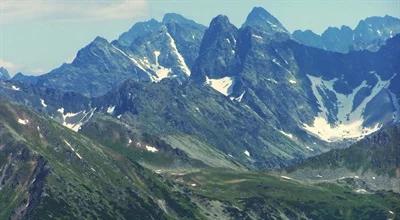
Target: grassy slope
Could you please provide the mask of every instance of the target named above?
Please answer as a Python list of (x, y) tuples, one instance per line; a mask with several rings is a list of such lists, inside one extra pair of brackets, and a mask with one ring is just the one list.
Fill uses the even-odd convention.
[(186, 175), (182, 177), (174, 177), (178, 180), (182, 178), (184, 183), (190, 186), (194, 183), (197, 185), (191, 187), (195, 195), (208, 198), (212, 200), (220, 200), (238, 209), (235, 215), (240, 216), (255, 215), (262, 218), (280, 218), (283, 216), (296, 219), (306, 216), (313, 219), (386, 219), (390, 217), (395, 217), (389, 211), (396, 213), (400, 213), (400, 199), (398, 194), (383, 192), (379, 192), (375, 194), (358, 194), (353, 192), (352, 189), (333, 184), (326, 183), (315, 185), (309, 185), (293, 180), (288, 180), (281, 177), (273, 176), (267, 174), (257, 173), (220, 170), (202, 170), (202, 171)]
[[(209, 168), (189, 173), (167, 173), (161, 177), (148, 171), (136, 163), (134, 158), (110, 147), (105, 147), (82, 135), (71, 132), (52, 121), (39, 117), (35, 113), (0, 101), (0, 124), (4, 126), (2, 130), (5, 134), (1, 140), (0, 165), (2, 170), (9, 152), (4, 149), (15, 150), (8, 140), (31, 153), (22, 160), (12, 160), (21, 163), (21, 167), (14, 170), (17, 176), (27, 177), (25, 181), (7, 182), (0, 197), (0, 216), (4, 217), (12, 214), (16, 207), (26, 207), (26, 211), (32, 219), (55, 219), (67, 216), (77, 219), (167, 219), (171, 218), (188, 219), (220, 218), (224, 216), (235, 219), (254, 218), (258, 219), (287, 217), (294, 218), (310, 217), (316, 219), (339, 218), (363, 219), (367, 218), (380, 219), (393, 218), (400, 210), (400, 199), (397, 194), (380, 192), (373, 194), (356, 194), (349, 188), (333, 184), (309, 185), (262, 173), (213, 169)], [(40, 158), (44, 159), (49, 172), (39, 172), (45, 176), (39, 179), (44, 185), (31, 184), (33, 179), (41, 175), (30, 175), (26, 166)], [(29, 119), (28, 125), (22, 125), (16, 122), (18, 118)], [(68, 142), (82, 158), (81, 160), (69, 147), (64, 140)], [(43, 190), (39, 197), (35, 197), (35, 187)], [(221, 204), (220, 208), (222, 212), (215, 211), (215, 204)], [(40, 199), (35, 202), (32, 198)], [(391, 210), (396, 214), (389, 214)], [(40, 126), (40, 132), (36, 129)]]
[[(30, 209), (31, 204), (24, 208), (33, 219), (57, 218), (63, 216), (69, 216), (73, 218), (94, 218), (109, 219), (130, 218), (163, 219), (175, 216), (194, 218), (199, 215), (195, 209), (187, 201), (186, 197), (173, 192), (172, 186), (167, 181), (155, 176), (134, 162), (128, 160), (122, 155), (106, 148), (81, 135), (77, 134), (66, 129), (56, 123), (38, 116), (34, 113), (2, 101), (0, 105), (0, 123), (7, 127), (7, 134), (13, 136), (12, 140), (17, 140), (17, 144), (36, 155), (43, 157), (50, 170), (44, 181), (43, 192), (38, 203)], [(23, 184), (19, 181), (14, 181), (2, 188), (9, 189), (25, 188), (20, 194), (18, 190), (12, 190), (10, 197), (0, 197), (0, 204), (11, 205), (6, 209), (1, 209), (5, 217), (10, 214), (9, 210), (24, 206), (33, 194), (29, 191), (30, 185)], [(18, 118), (28, 119), (29, 123), (25, 125), (17, 123)], [(9, 152), (0, 151), (3, 158), (10, 156)], [(9, 146), (2, 138), (2, 145)], [(26, 168), (17, 174), (24, 176), (23, 172)], [(69, 146), (73, 146), (75, 153)], [(36, 128), (40, 126), (40, 132)], [(165, 203), (165, 207), (159, 203)]]
[(309, 168), (316, 169), (333, 169), (343, 167), (353, 171), (361, 170), (364, 172), (369, 170), (378, 174), (383, 175), (387, 174), (393, 177), (400, 178), (400, 124), (387, 127), (373, 134), (354, 144), (348, 148), (335, 150), (308, 159), (303, 163), (288, 170), (293, 171), (299, 169)]

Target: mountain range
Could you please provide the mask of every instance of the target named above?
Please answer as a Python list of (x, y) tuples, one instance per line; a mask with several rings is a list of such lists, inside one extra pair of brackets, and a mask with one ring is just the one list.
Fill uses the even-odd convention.
[(400, 211), (398, 163), (400, 78), (400, 20), (391, 16), (366, 18), (353, 30), (348, 27), (329, 28), (320, 36), (308, 31), (289, 32), (278, 19), (261, 7), (254, 7), (241, 27), (234, 26), (226, 15), (217, 15), (207, 27), (174, 13), (167, 13), (160, 22), (154, 19), (137, 23), (112, 42), (98, 36), (78, 52), (74, 60), (40, 76), (27, 76), (20, 73), (11, 78), (5, 68), (0, 69), (0, 202), (0, 219), (49, 219), (64, 216), (82, 219), (207, 219), (211, 218), (242, 219), (326, 219), (335, 216), (339, 219), (394, 219)]
[(350, 27), (344, 25), (339, 28), (335, 27), (329, 27), (320, 35), (316, 34), (310, 30), (301, 31), (300, 29), (293, 32), (293, 38), (300, 43), (310, 46), (336, 52), (345, 53), (356, 50), (365, 50), (376, 51), (384, 44), (386, 40), (393, 37), (400, 32), (400, 19), (398, 18), (387, 15), (383, 17), (372, 16), (360, 21), (353, 31)]

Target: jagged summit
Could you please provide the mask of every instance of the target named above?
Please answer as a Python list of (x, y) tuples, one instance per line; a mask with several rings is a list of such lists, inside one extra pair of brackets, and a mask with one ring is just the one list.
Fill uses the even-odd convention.
[(7, 69), (3, 67), (0, 67), (0, 80), (6, 80), (10, 79), (10, 76)]
[(303, 44), (314, 47), (336, 52), (346, 53), (353, 50), (364, 50), (377, 51), (383, 44), (384, 46), (386, 40), (393, 37), (400, 32), (400, 19), (387, 15), (383, 17), (377, 16), (368, 17), (360, 21), (357, 26), (353, 29), (343, 24), (340, 28), (336, 27), (329, 27), (320, 35), (314, 33), (309, 31), (294, 31), (292, 35), (294, 39)]
[(123, 46), (130, 46), (133, 41), (139, 37), (147, 35), (148, 33), (158, 29), (162, 26), (162, 23), (154, 19), (150, 19), (150, 20), (142, 22), (135, 23), (128, 31), (121, 34), (119, 38), (118, 39), (118, 43), (122, 45)]
[(212, 21), (210, 23), (209, 29), (221, 28), (224, 29), (229, 28), (233, 28), (234, 26), (230, 21), (228, 17), (225, 15), (219, 15), (212, 19)]
[(248, 26), (253, 27), (269, 34), (273, 34), (277, 32), (289, 33), (279, 21), (279, 20), (269, 13), (268, 11), (261, 7), (254, 7), (247, 17), (245, 23), (241, 26), (244, 27)]
[(176, 13), (166, 13), (163, 18), (162, 21), (163, 24), (173, 23), (190, 24), (197, 24), (196, 22), (183, 16), (183, 15)]
[(199, 56), (196, 61), (193, 71), (194, 75), (192, 76), (197, 80), (204, 81), (206, 76), (213, 78), (220, 78), (231, 74), (235, 71), (237, 71), (237, 66), (238, 62), (236, 54), (236, 46), (239, 33), (238, 28), (233, 25), (225, 15), (219, 15), (213, 19), (205, 33), (200, 46)]

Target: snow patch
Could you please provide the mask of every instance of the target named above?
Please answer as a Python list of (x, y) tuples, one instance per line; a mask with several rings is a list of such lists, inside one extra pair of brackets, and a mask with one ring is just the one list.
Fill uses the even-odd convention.
[(269, 78), (267, 78), (267, 81), (271, 82), (275, 84), (279, 84), (278, 83), (276, 80)]
[(395, 94), (393, 92), (389, 91), (389, 93), (395, 112), (393, 114), (393, 121), (396, 122), (400, 121), (400, 106), (397, 100), (397, 98)]
[(215, 90), (221, 93), (226, 96), (229, 96), (232, 92), (233, 87), (234, 83), (234, 78), (228, 76), (217, 79), (211, 79), (206, 76), (206, 84), (210, 86)]
[(248, 150), (245, 150), (244, 153), (246, 156), (250, 157), (250, 154)]
[[(65, 113), (64, 110), (65, 112), (64, 108), (61, 108), (56, 111), (61, 114), (62, 120), (62, 125), (76, 132), (78, 132), (83, 124), (90, 120), (96, 110), (96, 108), (92, 109), (87, 112), (86, 111), (81, 111), (74, 113)], [(74, 118), (79, 117), (77, 116), (82, 115), (77, 122), (73, 123), (67, 122)]]
[(314, 149), (308, 146), (306, 146), (306, 150), (307, 149), (313, 152), (314, 150)]
[(107, 108), (107, 113), (109, 114), (113, 114), (114, 111), (116, 106), (111, 106)]
[(281, 130), (279, 130), (279, 132), (287, 137), (288, 137), (293, 140), (294, 139), (295, 139), (294, 135), (290, 133), (287, 133)]
[(15, 91), (19, 91), (22, 90), (18, 87), (14, 85), (13, 86), (12, 84), (11, 89)]
[(64, 139), (64, 141), (66, 144), (66, 145), (70, 147), (70, 148), (75, 154), (79, 159), (82, 159), (81, 155), (77, 152), (76, 151), (69, 142)]
[(18, 123), (23, 125), (27, 125), (29, 122), (29, 120), (27, 119), (22, 119), (18, 118)]
[(153, 153), (160, 151), (158, 149), (154, 147), (149, 145), (145, 145), (145, 149), (150, 152), (154, 152)]
[(289, 180), (292, 180), (292, 178), (287, 176), (283, 176), (282, 174), (281, 178)]
[[(272, 62), (284, 70), (288, 73), (293, 75), (293, 73), (285, 67), (274, 58), (273, 60), (272, 58)], [(284, 62), (287, 63), (287, 61)], [(292, 81), (294, 81), (293, 79)], [(289, 81), (290, 83), (290, 80)]]
[(291, 84), (296, 84), (298, 82), (296, 80), (290, 79), (289, 82)]
[(169, 33), (166, 33), (167, 37), (168, 37), (170, 42), (169, 42), (173, 52), (175, 53), (178, 59), (178, 63), (181, 69), (186, 76), (190, 76), (191, 74), (190, 70), (186, 64), (183, 57), (179, 52), (177, 49), (176, 45), (174, 40)]
[(363, 194), (367, 193), (367, 190), (363, 189), (356, 189), (355, 192), (358, 193)]
[(163, 79), (168, 77), (172, 70), (170, 68), (166, 68), (159, 64), (158, 58), (160, 55), (161, 54), (160, 51), (154, 51), (155, 61), (156, 62), (155, 67), (152, 68), (155, 70), (156, 75), (156, 79), (153, 80), (157, 82), (160, 81)]
[[(337, 79), (333, 79), (328, 81), (321, 78), (309, 75), (308, 76), (311, 82), (311, 88), (319, 106), (320, 112), (314, 119), (313, 123), (311, 125), (303, 124), (303, 128), (307, 131), (315, 135), (321, 139), (330, 142), (348, 139), (360, 139), (369, 134), (378, 130), (381, 126), (380, 124), (376, 124), (372, 127), (363, 127), (364, 119), (363, 115), (367, 104), (383, 89), (387, 88), (391, 79), (385, 81), (375, 74), (378, 79), (376, 85), (371, 88), (371, 94), (363, 99), (361, 103), (353, 111), (353, 105), (355, 96), (360, 89), (368, 87), (367, 82), (363, 81), (358, 87), (354, 88), (351, 94), (346, 95), (339, 93), (334, 90), (333, 86)], [(323, 94), (321, 94), (321, 91), (329, 91), (334, 93), (336, 97), (336, 103), (334, 103), (338, 109), (338, 113), (333, 117), (337, 119), (333, 125), (328, 122), (329, 110), (324, 104)]]
[(234, 101), (241, 102), (242, 101), (244, 94), (245, 96), (246, 91), (243, 91), (240, 96), (239, 96), (233, 99), (236, 100)]
[(264, 39), (260, 36), (255, 34), (250, 35), (254, 38), (261, 40)]
[(40, 99), (41, 104), (45, 109), (47, 106), (47, 105), (43, 99)]

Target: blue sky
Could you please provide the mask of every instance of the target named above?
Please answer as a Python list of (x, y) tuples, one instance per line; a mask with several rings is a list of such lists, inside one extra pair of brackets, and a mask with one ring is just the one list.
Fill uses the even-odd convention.
[(291, 31), (298, 29), (310, 29), (320, 34), (327, 26), (339, 26), (344, 24), (354, 28), (358, 21), (369, 16), (382, 16), (386, 14), (400, 18), (400, 0), (354, 0), (350, 1), (338, 0), (271, 0), (267, 1), (243, 0), (203, 0), (199, 1), (175, 0), (58, 0), (0, 0), (0, 66), (4, 66), (13, 74), (20, 71), (27, 74), (40, 74), (45, 73), (65, 62), (69, 62), (74, 58), (77, 51), (87, 44), (97, 36), (102, 36), (109, 40), (115, 39), (123, 32), (127, 30), (136, 22), (152, 18), (161, 19), (166, 12), (177, 12), (200, 23), (207, 25), (213, 17), (219, 14), (226, 14), (235, 25), (240, 26), (253, 6), (262, 6), (281, 21), (286, 28)]

